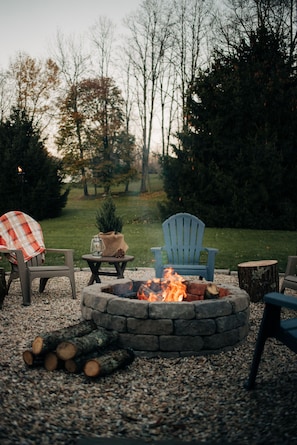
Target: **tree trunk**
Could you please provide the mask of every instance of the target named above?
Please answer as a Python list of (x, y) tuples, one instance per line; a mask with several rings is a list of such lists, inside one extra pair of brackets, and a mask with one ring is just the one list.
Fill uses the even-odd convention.
[(124, 367), (130, 364), (134, 359), (134, 353), (130, 350), (115, 350), (96, 358), (93, 358), (87, 361), (83, 369), (86, 376), (90, 377), (94, 377), (106, 375), (110, 374), (116, 370)]
[(55, 350), (58, 344), (62, 342), (70, 339), (74, 337), (80, 337), (88, 334), (98, 328), (93, 321), (84, 321), (80, 323), (58, 330), (47, 333), (41, 334), (35, 338), (32, 344), (32, 350), (35, 355)]
[(26, 365), (30, 367), (39, 367), (44, 365), (44, 354), (40, 355), (35, 355), (32, 351), (32, 350), (27, 349), (29, 350), (25, 350), (22, 355), (23, 357), (23, 359)]
[(142, 193), (147, 193), (149, 188), (148, 185), (149, 170), (148, 167), (149, 159), (148, 150), (145, 146), (143, 149), (142, 158), (142, 166), (141, 181), (140, 192)]
[(97, 350), (98, 351), (116, 340), (118, 336), (118, 333), (114, 331), (108, 331), (104, 329), (97, 329), (97, 330), (89, 334), (82, 337), (75, 337), (68, 341), (64, 341), (60, 343), (57, 347), (56, 352), (59, 358), (66, 361), (78, 356)]
[(275, 260), (264, 260), (260, 261), (252, 261), (238, 264), (238, 271), (239, 287), (245, 290), (249, 295), (252, 302), (257, 302), (263, 299), (264, 295), (269, 292), (279, 292), (278, 262)]

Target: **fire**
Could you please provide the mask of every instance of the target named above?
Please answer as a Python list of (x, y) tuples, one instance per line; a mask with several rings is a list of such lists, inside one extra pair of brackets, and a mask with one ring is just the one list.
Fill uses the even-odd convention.
[(137, 294), (138, 299), (143, 300), (154, 302), (158, 301), (165, 302), (172, 302), (183, 301), (187, 294), (186, 291), (186, 285), (182, 276), (174, 272), (173, 268), (169, 268), (164, 270), (163, 278), (161, 280), (159, 279), (150, 280), (140, 287)]

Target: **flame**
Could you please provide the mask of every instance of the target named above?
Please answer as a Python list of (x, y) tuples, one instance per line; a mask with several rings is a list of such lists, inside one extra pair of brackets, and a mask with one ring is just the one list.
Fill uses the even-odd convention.
[(141, 286), (139, 290), (137, 295), (138, 299), (145, 300), (152, 302), (160, 301), (163, 302), (173, 302), (182, 301), (186, 296), (186, 285), (182, 276), (174, 272), (173, 268), (168, 268), (164, 270), (163, 279), (159, 280), (156, 279), (147, 281), (144, 285)]

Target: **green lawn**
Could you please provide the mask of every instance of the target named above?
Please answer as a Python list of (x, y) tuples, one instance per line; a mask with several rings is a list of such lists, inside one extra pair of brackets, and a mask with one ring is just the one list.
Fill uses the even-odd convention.
[[(219, 249), (216, 261), (216, 269), (224, 269), (237, 270), (237, 264), (244, 261), (267, 259), (276, 259), (279, 263), (279, 271), (283, 273), (287, 259), (287, 255), (296, 255), (297, 241), (296, 232), (266, 230), (251, 230), (206, 228), (204, 240), (204, 246), (215, 247)], [(123, 219), (124, 225), (122, 229), (129, 247), (128, 253), (135, 256), (133, 263), (129, 263), (129, 267), (153, 267), (153, 258), (149, 247), (163, 245), (161, 226), (157, 203), (165, 196), (160, 189), (160, 182), (156, 175), (151, 177), (151, 192), (143, 195), (138, 194), (139, 183), (131, 184), (129, 194), (124, 194), (122, 189), (113, 190), (113, 197), (118, 213)], [(95, 215), (102, 202), (102, 193), (95, 197), (83, 198), (81, 188), (73, 187), (70, 193), (67, 205), (60, 218), (41, 221), (47, 247), (72, 247), (75, 251), (75, 266), (80, 267), (86, 267), (86, 263), (80, 259), (83, 253), (88, 253), (92, 236), (98, 233), (95, 223)], [(199, 215), (202, 220), (204, 215)]]

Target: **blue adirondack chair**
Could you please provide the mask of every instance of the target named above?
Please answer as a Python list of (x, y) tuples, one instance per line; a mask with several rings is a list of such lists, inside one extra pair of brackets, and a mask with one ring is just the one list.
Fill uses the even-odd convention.
[[(162, 223), (165, 246), (161, 247), (152, 247), (151, 250), (155, 258), (155, 272), (157, 278), (162, 278), (164, 269), (169, 267), (174, 269), (175, 272), (181, 275), (199, 276), (204, 278), (209, 281), (213, 281), (215, 262), (215, 257), (219, 249), (202, 247), (205, 225), (203, 222), (195, 216), (188, 213), (178, 213), (170, 217)], [(206, 264), (200, 264), (200, 259), (202, 251), (207, 253), (207, 260)]]
[(286, 308), (295, 311), (297, 310), (297, 300), (295, 296), (291, 295), (286, 295), (276, 292), (265, 294), (264, 298), (265, 306), (256, 344), (250, 372), (248, 379), (245, 385), (246, 389), (250, 390), (254, 388), (257, 374), (266, 341), (270, 338), (275, 338), (296, 353), (297, 353), (297, 317), (285, 319), (282, 313), (282, 308)]

